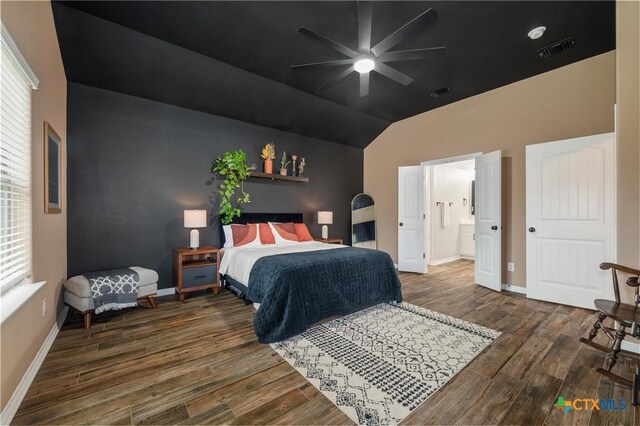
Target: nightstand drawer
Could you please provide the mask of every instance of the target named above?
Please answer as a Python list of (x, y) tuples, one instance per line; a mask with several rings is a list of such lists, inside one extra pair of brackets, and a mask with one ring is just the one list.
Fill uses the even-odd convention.
[(184, 288), (200, 286), (200, 285), (211, 284), (216, 282), (217, 265), (213, 264), (209, 265), (196, 267), (183, 268), (183, 282), (182, 284)]

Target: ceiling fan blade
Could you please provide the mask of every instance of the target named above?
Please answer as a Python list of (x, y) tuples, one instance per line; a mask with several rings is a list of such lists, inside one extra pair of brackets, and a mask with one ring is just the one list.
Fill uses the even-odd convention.
[(446, 47), (434, 47), (432, 48), (426, 48), (409, 50), (399, 51), (386, 52), (380, 55), (377, 59), (382, 62), (391, 62), (398, 61), (417, 60), (426, 59), (431, 57), (435, 54), (441, 54), (445, 52)]
[(308, 36), (341, 53), (351, 58), (355, 58), (361, 55), (360, 54), (339, 43), (336, 42), (318, 33), (303, 26), (298, 29), (298, 31)]
[(294, 69), (298, 69), (311, 67), (318, 66), (336, 66), (353, 64), (355, 61), (355, 59), (346, 59), (342, 60), (337, 60), (321, 62), (303, 64), (293, 65), (289, 68)]
[(409, 85), (413, 80), (413, 79), (389, 66), (382, 63), (377, 62), (374, 71), (378, 72), (388, 78), (393, 80), (402, 85), (405, 86)]
[(368, 96), (369, 92), (370, 73), (361, 73), (360, 76), (360, 97), (363, 97)]
[(369, 53), (371, 46), (372, 13), (373, 5), (371, 1), (358, 1), (358, 40), (360, 53)]
[(377, 57), (402, 41), (413, 31), (421, 25), (423, 25), (436, 19), (437, 15), (435, 9), (430, 8), (410, 21), (381, 41), (370, 50)]
[(325, 83), (325, 84), (316, 90), (319, 92), (325, 90), (334, 85), (346, 77), (354, 71), (354, 67), (350, 65), (350, 67), (340, 73)]

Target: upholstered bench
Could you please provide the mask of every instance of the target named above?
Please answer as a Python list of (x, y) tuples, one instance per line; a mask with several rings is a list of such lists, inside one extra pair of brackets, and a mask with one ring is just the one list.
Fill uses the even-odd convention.
[[(71, 315), (73, 309), (83, 314), (84, 320), (85, 328), (89, 329), (91, 325), (91, 319), (95, 309), (90, 282), (88, 278), (84, 275), (79, 275), (68, 279), (65, 284), (64, 301), (70, 308), (69, 315)], [(137, 301), (146, 299), (152, 308), (156, 309), (156, 303), (158, 275), (156, 271), (140, 267), (133, 266), (128, 268), (137, 273), (138, 277)], [(96, 272), (91, 275), (96, 277)]]

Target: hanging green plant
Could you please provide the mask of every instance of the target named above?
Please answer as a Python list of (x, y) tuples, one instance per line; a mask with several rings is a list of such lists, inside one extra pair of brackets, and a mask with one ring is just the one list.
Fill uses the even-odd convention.
[[(220, 205), (219, 212), (222, 224), (227, 224), (231, 223), (234, 217), (239, 217), (241, 213), (240, 208), (242, 205), (250, 202), (250, 195), (244, 191), (243, 184), (244, 180), (248, 177), (251, 171), (249, 164), (246, 161), (246, 153), (241, 149), (234, 151), (226, 152), (212, 162), (211, 173), (220, 176), (222, 180), (217, 188), (220, 195)], [(236, 206), (231, 201), (239, 187), (241, 194), (236, 201)]]

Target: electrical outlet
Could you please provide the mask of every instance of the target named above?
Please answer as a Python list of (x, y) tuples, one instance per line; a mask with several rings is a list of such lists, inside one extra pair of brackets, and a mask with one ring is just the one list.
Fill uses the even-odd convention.
[(507, 268), (508, 272), (513, 272), (515, 271), (515, 267), (513, 262), (508, 262), (507, 264)]
[(44, 317), (46, 313), (47, 307), (47, 301), (45, 297), (42, 302), (42, 316)]

